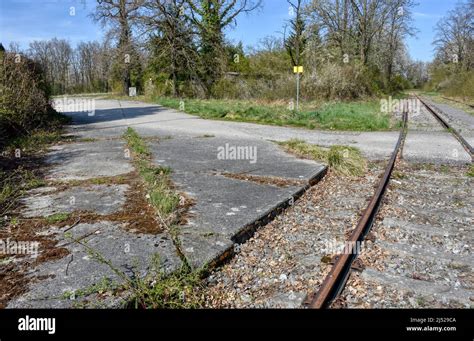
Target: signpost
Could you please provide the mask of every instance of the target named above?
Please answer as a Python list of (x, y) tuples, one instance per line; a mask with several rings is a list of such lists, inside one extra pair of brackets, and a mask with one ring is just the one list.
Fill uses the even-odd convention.
[(297, 87), (296, 106), (296, 111), (299, 111), (299, 101), (300, 83), (300, 74), (302, 74), (304, 70), (303, 66), (294, 66), (294, 68), (293, 70), (297, 77)]

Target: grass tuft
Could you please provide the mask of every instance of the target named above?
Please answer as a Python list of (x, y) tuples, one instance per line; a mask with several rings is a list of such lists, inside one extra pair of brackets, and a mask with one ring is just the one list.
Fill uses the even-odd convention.
[(131, 300), (131, 305), (136, 308), (157, 309), (192, 309), (201, 308), (204, 304), (204, 298), (202, 294), (203, 290), (203, 282), (199, 271), (190, 271), (188, 267), (182, 265), (181, 269), (170, 274), (166, 274), (164, 271), (160, 270), (150, 279), (135, 280), (134, 285), (133, 296)]
[(129, 127), (126, 131), (124, 135), (125, 140), (126, 139), (129, 146), (136, 155), (141, 159), (145, 159), (151, 157), (151, 153), (146, 143), (133, 128)]
[(471, 164), (468, 170), (467, 175), (467, 176), (472, 177), (474, 177), (474, 165), (472, 164)]
[(299, 156), (328, 164), (329, 167), (337, 173), (341, 175), (352, 176), (361, 176), (365, 174), (367, 170), (367, 162), (358, 149), (353, 147), (345, 146), (332, 146), (329, 148), (325, 148), (315, 145), (297, 139), (277, 143), (286, 150)]
[(70, 214), (68, 213), (57, 213), (50, 216), (48, 216), (45, 218), (48, 223), (51, 224), (60, 223), (66, 221), (68, 218), (69, 220)]

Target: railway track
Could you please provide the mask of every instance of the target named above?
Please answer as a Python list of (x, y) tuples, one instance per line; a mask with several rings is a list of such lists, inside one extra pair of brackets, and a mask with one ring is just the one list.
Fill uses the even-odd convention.
[(472, 108), (474, 108), (474, 105), (470, 104), (460, 101), (450, 98), (443, 96), (442, 97), (442, 98), (447, 100), (461, 104), (466, 105)]
[(418, 96), (415, 97), (424, 105), (424, 106), (438, 121), (442, 126), (450, 132), (451, 132), (454, 137), (459, 141), (466, 151), (470, 154), (472, 160), (474, 157), (474, 150), (473, 148), (459, 132), (455, 129), (434, 109)]
[[(344, 253), (340, 254), (335, 257), (333, 266), (316, 293), (307, 297), (306, 302), (307, 307), (317, 309), (328, 308), (335, 300), (341, 296), (357, 259), (361, 251), (360, 246), (364, 241), (369, 232), (370, 232), (378, 213), (398, 157), (401, 153), (407, 132), (408, 118), (408, 113), (403, 113), (403, 122), (398, 141), (380, 182), (366, 209), (363, 213), (356, 227), (348, 239), (344, 248)], [(469, 154), (473, 158), (473, 153), (472, 146), (454, 129), (450, 126), (448, 122), (426, 103), (420, 98), (416, 96), (420, 101), (445, 129), (452, 133)], [(465, 301), (473, 300), (474, 296), (469, 297), (469, 291), (464, 291)], [(414, 285), (411, 281), (406, 281), (406, 285)], [(465, 264), (465, 262), (461, 259), (458, 263)], [(470, 255), (464, 258), (469, 259)], [(448, 257), (444, 259), (452, 259)]]

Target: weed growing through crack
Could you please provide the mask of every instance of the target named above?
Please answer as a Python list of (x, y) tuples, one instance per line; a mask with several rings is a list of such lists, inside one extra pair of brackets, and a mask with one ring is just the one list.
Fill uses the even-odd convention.
[(20, 167), (12, 171), (7, 172), (0, 170), (0, 216), (4, 216), (8, 214), (11, 208), (14, 206), (15, 202), (29, 190), (44, 186), (45, 182), (37, 177), (33, 172), (23, 169)]
[(86, 288), (73, 291), (66, 291), (62, 294), (61, 298), (66, 299), (75, 299), (87, 296), (93, 294), (102, 294), (111, 290), (117, 286), (108, 278), (104, 277), (102, 280)]
[(284, 149), (301, 157), (307, 158), (325, 163), (338, 174), (350, 176), (361, 176), (365, 174), (367, 170), (367, 162), (358, 149), (353, 147), (343, 146), (332, 146), (329, 148), (325, 148), (315, 145), (307, 143), (301, 140), (294, 139), (283, 142), (278, 142)]
[(151, 153), (146, 143), (133, 128), (128, 128), (124, 136), (127, 141), (128, 145), (134, 154), (134, 163), (141, 177), (144, 181), (146, 185), (147, 197), (154, 208), (167, 225), (171, 225), (175, 222), (177, 218), (175, 214), (180, 202), (180, 196), (173, 188), (169, 177), (171, 170), (165, 167), (154, 166), (150, 161)]
[(123, 284), (120, 285), (114, 284), (108, 279), (104, 279), (97, 284), (85, 289), (81, 289), (73, 293), (67, 292), (65, 298), (75, 297), (76, 298), (85, 296), (96, 293), (101, 294), (112, 291), (126, 293), (125, 297), (128, 307), (139, 309), (181, 309), (199, 308), (203, 307), (204, 303), (202, 274), (206, 270), (191, 271), (187, 265), (183, 265), (180, 269), (172, 273), (167, 273), (161, 269), (161, 261), (159, 255), (155, 254), (152, 258), (147, 277), (143, 277), (135, 271), (137, 264), (133, 270), (133, 275), (129, 276), (117, 267), (109, 260), (104, 257), (101, 253), (88, 245), (86, 241), (74, 239), (70, 233), (65, 236), (84, 247), (92, 259), (107, 266), (122, 280)]
[(70, 214), (68, 213), (56, 213), (45, 218), (48, 223), (51, 224), (60, 223), (66, 221), (68, 218), (69, 220)]
[[(197, 308), (203, 306), (203, 298), (201, 292), (202, 283), (201, 276), (203, 270), (193, 272), (183, 256), (183, 265), (178, 271), (168, 274), (160, 270), (160, 263), (158, 255), (152, 261), (153, 271), (145, 278), (136, 275), (132, 281), (123, 273), (119, 276), (124, 279), (128, 289), (133, 293), (129, 301), (132, 306), (136, 308)], [(155, 209), (161, 222), (170, 234), (177, 249), (180, 250), (178, 224), (180, 220), (180, 196), (174, 189), (170, 179), (171, 169), (153, 165), (151, 161), (151, 153), (146, 143), (133, 128), (128, 128), (124, 136), (134, 156), (134, 164), (140, 175), (146, 185), (147, 197), (151, 204)], [(105, 263), (112, 267), (111, 262)], [(113, 270), (118, 274), (120, 270)]]
[(474, 177), (474, 165), (470, 165), (470, 166), (467, 172), (467, 176), (472, 177)]

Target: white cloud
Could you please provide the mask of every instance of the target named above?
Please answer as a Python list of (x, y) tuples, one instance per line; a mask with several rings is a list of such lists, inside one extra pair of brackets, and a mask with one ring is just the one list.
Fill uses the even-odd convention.
[(438, 19), (442, 17), (442, 15), (435, 14), (431, 14), (419, 12), (414, 12), (414, 17), (430, 19)]

